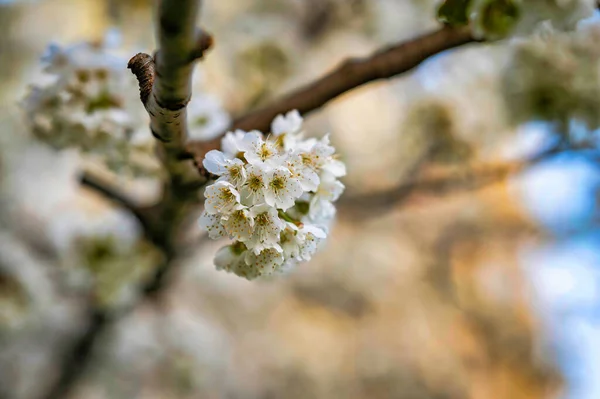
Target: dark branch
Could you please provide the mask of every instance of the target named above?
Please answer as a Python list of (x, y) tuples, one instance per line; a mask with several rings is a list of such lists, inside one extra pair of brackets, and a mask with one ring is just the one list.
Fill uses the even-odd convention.
[[(526, 159), (502, 163), (476, 165), (472, 167), (463, 166), (459, 169), (453, 168), (441, 172), (425, 173), (411, 180), (403, 182), (397, 186), (390, 189), (372, 193), (345, 196), (340, 199), (338, 206), (341, 211), (349, 210), (352, 217), (361, 218), (379, 216), (384, 212), (400, 206), (414, 194), (443, 195), (471, 190), (476, 190), (491, 184), (497, 183), (557, 154), (571, 149), (555, 146), (535, 156)], [(419, 175), (417, 169), (413, 175)], [(376, 208), (379, 212), (372, 212)]]
[[(430, 57), (443, 51), (475, 41), (467, 28), (459, 28), (445, 27), (434, 32), (426, 34), (416, 38), (378, 51), (368, 57), (350, 59), (342, 63), (334, 70), (313, 82), (273, 101), (272, 103), (256, 111), (251, 112), (236, 119), (229, 130), (240, 129), (248, 131), (255, 129), (265, 132), (269, 131), (271, 122), (275, 116), (296, 108), (303, 115), (320, 108), (342, 94), (360, 86), (381, 79), (391, 78), (411, 70)], [(188, 145), (188, 152), (194, 154), (196, 165), (201, 165), (204, 155), (212, 149), (218, 149), (220, 145), (220, 137), (207, 142), (192, 143)]]
[(119, 206), (131, 212), (138, 220), (145, 229), (148, 223), (147, 217), (143, 214), (143, 210), (134, 201), (124, 194), (117, 188), (110, 185), (98, 177), (90, 173), (83, 173), (80, 178), (80, 181), (82, 185), (95, 191), (118, 206)]
[(73, 347), (64, 356), (60, 365), (60, 371), (59, 378), (48, 393), (43, 397), (46, 399), (65, 399), (73, 387), (73, 383), (79, 379), (87, 369), (89, 359), (93, 350), (94, 345), (101, 333), (105, 330), (109, 323), (109, 315), (105, 312), (92, 309), (86, 329)]
[[(163, 261), (158, 267), (155, 275), (139, 288), (143, 297), (155, 296), (162, 288), (175, 262), (177, 229), (191, 199), (185, 179), (186, 163), (181, 161), (187, 136), (186, 106), (191, 96), (191, 81), (194, 64), (212, 44), (212, 38), (205, 32), (194, 27), (200, 6), (200, 0), (160, 0), (158, 14), (158, 40), (160, 48), (155, 59), (141, 52), (132, 58), (128, 66), (137, 77), (140, 85), (140, 97), (150, 116), (152, 133), (159, 141), (157, 145), (160, 157), (169, 178), (164, 188), (162, 199), (157, 205), (146, 208), (139, 208), (128, 198), (91, 175), (84, 175), (81, 180), (82, 184), (93, 189), (132, 212), (142, 223), (146, 237), (163, 253)], [(59, 377), (43, 397), (47, 399), (66, 399), (89, 365), (95, 344), (99, 338), (118, 317), (115, 313), (104, 310), (92, 303), (86, 328), (71, 347), (67, 349), (57, 365)]]
[(429, 57), (448, 49), (469, 43), (474, 41), (468, 29), (445, 27), (439, 30), (376, 52), (369, 57), (348, 59), (334, 70), (321, 78), (281, 98), (275, 100), (272, 104), (243, 116), (234, 121), (232, 128), (246, 130), (256, 129), (265, 132), (269, 130), (271, 122), (275, 116), (296, 108), (301, 114), (306, 114), (321, 107), (346, 92), (367, 83), (382, 79), (390, 78), (413, 69)]

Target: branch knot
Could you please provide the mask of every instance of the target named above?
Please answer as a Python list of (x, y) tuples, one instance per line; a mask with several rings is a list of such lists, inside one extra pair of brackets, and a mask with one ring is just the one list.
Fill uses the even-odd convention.
[(129, 60), (128, 67), (136, 77), (138, 81), (140, 94), (140, 98), (143, 104), (146, 105), (149, 96), (152, 90), (155, 72), (155, 63), (153, 57), (145, 53), (138, 53)]

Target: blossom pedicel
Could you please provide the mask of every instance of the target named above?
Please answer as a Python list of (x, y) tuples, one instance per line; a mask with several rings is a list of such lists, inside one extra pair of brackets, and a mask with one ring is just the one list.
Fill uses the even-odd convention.
[(220, 249), (215, 256), (216, 267), (249, 279), (284, 272), (294, 267), (298, 262), (310, 260), (319, 245), (326, 237), (335, 212), (333, 202), (337, 200), (345, 188), (338, 178), (346, 174), (345, 165), (334, 157), (335, 150), (329, 143), (329, 137), (303, 139), (302, 134), (302, 116), (295, 110), (275, 118), (271, 126), (271, 135), (265, 138), (259, 131), (244, 132), (240, 130), (227, 133), (222, 140), (222, 151), (214, 150), (207, 153), (203, 163), (207, 171), (217, 176), (217, 180), (205, 189), (205, 210), (199, 222), (212, 239), (228, 237), (236, 242)]

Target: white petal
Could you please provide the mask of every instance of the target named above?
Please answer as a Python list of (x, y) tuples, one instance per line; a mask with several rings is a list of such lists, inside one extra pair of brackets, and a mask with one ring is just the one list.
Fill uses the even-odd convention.
[[(265, 195), (265, 200), (269, 205), (286, 210), (294, 205), (295, 199), (301, 196), (303, 192), (302, 186), (298, 180), (292, 177), (292, 173), (286, 168), (280, 167), (270, 171), (267, 176)], [(277, 184), (273, 183), (277, 180)]]
[(274, 274), (284, 262), (284, 258), (283, 254), (273, 249), (266, 249), (258, 253), (248, 252), (246, 255), (245, 261), (251, 270), (253, 270), (260, 276), (266, 276)]
[(246, 278), (245, 273), (242, 270), (247, 268), (245, 262), (247, 251), (238, 245), (234, 244), (232, 245), (224, 246), (218, 250), (215, 256), (214, 261), (217, 270), (224, 270)]
[(253, 220), (247, 209), (243, 208), (234, 211), (226, 217), (224, 217), (221, 223), (229, 236), (239, 241), (246, 241), (251, 237), (253, 230)]
[(217, 182), (207, 187), (204, 193), (205, 199), (205, 211), (210, 214), (215, 214), (219, 213), (226, 214), (239, 207), (240, 205), (240, 195), (233, 185), (231, 183), (224, 181), (217, 181)]
[(339, 181), (335, 181), (332, 186), (331, 189), (331, 197), (330, 201), (337, 201), (343, 192), (345, 188), (344, 184)]
[(224, 228), (221, 222), (221, 216), (216, 214), (209, 214), (205, 211), (199, 219), (199, 224), (201, 228), (208, 232), (209, 237), (212, 239), (217, 239), (223, 237), (226, 233)]
[(301, 196), (303, 192), (302, 186), (298, 180), (290, 178), (286, 186), (286, 192), (278, 197), (278, 207), (285, 211), (295, 205), (295, 200)]
[(264, 201), (265, 201), (267, 205), (274, 207), (276, 206), (277, 199), (275, 196), (274, 192), (271, 190), (266, 190), (264, 193)]
[(278, 115), (273, 121), (271, 127), (271, 133), (276, 136), (280, 135), (284, 133), (293, 134), (299, 132), (302, 126), (303, 119), (297, 110), (293, 110), (284, 115)]
[(265, 186), (265, 170), (264, 165), (256, 164), (258, 165), (246, 165), (246, 177), (244, 185), (241, 192), (244, 205), (250, 206), (260, 203), (264, 200)]
[(192, 141), (207, 141), (217, 137), (229, 126), (231, 119), (229, 115), (223, 108), (218, 100), (206, 94), (202, 94), (194, 96), (188, 105), (187, 109), (189, 125), (188, 134), (188, 139)]
[(263, 141), (261, 133), (257, 131), (253, 131), (246, 133), (240, 143), (242, 151), (247, 152), (255, 152), (264, 141)]
[(265, 204), (252, 207), (249, 214), (254, 218), (254, 228), (253, 235), (245, 242), (248, 248), (253, 250), (257, 254), (265, 249), (272, 248), (282, 253), (282, 249), (279, 244), (280, 238), (280, 233), (285, 226), (285, 223), (279, 219), (277, 210), (274, 208)]
[(234, 132), (227, 132), (221, 141), (221, 148), (225, 155), (230, 158), (234, 158), (240, 152), (242, 152), (242, 141), (246, 134), (246, 132), (238, 129)]
[(333, 176), (337, 177), (341, 177), (346, 175), (346, 167), (344, 163), (338, 160), (332, 159), (330, 161), (326, 163), (323, 167), (323, 169), (331, 173)]
[(311, 201), (309, 213), (310, 220), (316, 225), (322, 228), (326, 231), (328, 231), (328, 227), (331, 222), (335, 216), (336, 212), (335, 206), (331, 202), (324, 200), (320, 200), (316, 195)]
[(325, 231), (318, 227), (310, 224), (305, 224), (302, 229), (302, 232), (306, 234), (312, 234), (316, 237), (322, 239), (326, 238), (327, 235), (326, 235)]
[(224, 153), (220, 151), (216, 150), (210, 150), (205, 156), (203, 161), (203, 165), (207, 171), (211, 173), (219, 176), (228, 171), (225, 166), (226, 166), (227, 160)]

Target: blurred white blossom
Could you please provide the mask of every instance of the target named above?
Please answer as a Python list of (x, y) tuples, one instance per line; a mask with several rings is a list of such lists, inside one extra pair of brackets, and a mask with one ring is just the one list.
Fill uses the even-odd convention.
[(44, 76), (37, 82), (31, 85), (28, 93), (21, 103), (30, 131), (39, 139), (57, 149), (75, 148), (116, 172), (127, 172), (134, 176), (154, 174), (159, 166), (152, 154), (153, 142), (147, 128), (147, 116), (139, 102), (135, 81), (127, 70), (127, 60), (114, 54), (114, 35), (109, 34), (103, 43), (84, 42), (65, 47), (51, 43), (42, 59)]
[(510, 60), (504, 71), (502, 90), (509, 111), (514, 122), (519, 123), (533, 119), (540, 119), (558, 123), (563, 133), (567, 133), (569, 124), (574, 121), (591, 130), (596, 129), (600, 124), (599, 110), (600, 86), (600, 51), (597, 44), (600, 39), (600, 25), (597, 19), (579, 25), (578, 31), (570, 32), (553, 32), (517, 41), (511, 48)]
[(188, 134), (188, 138), (193, 141), (206, 141), (216, 138), (226, 130), (231, 122), (231, 118), (216, 98), (204, 93), (198, 93), (193, 96), (187, 107), (189, 129)]

